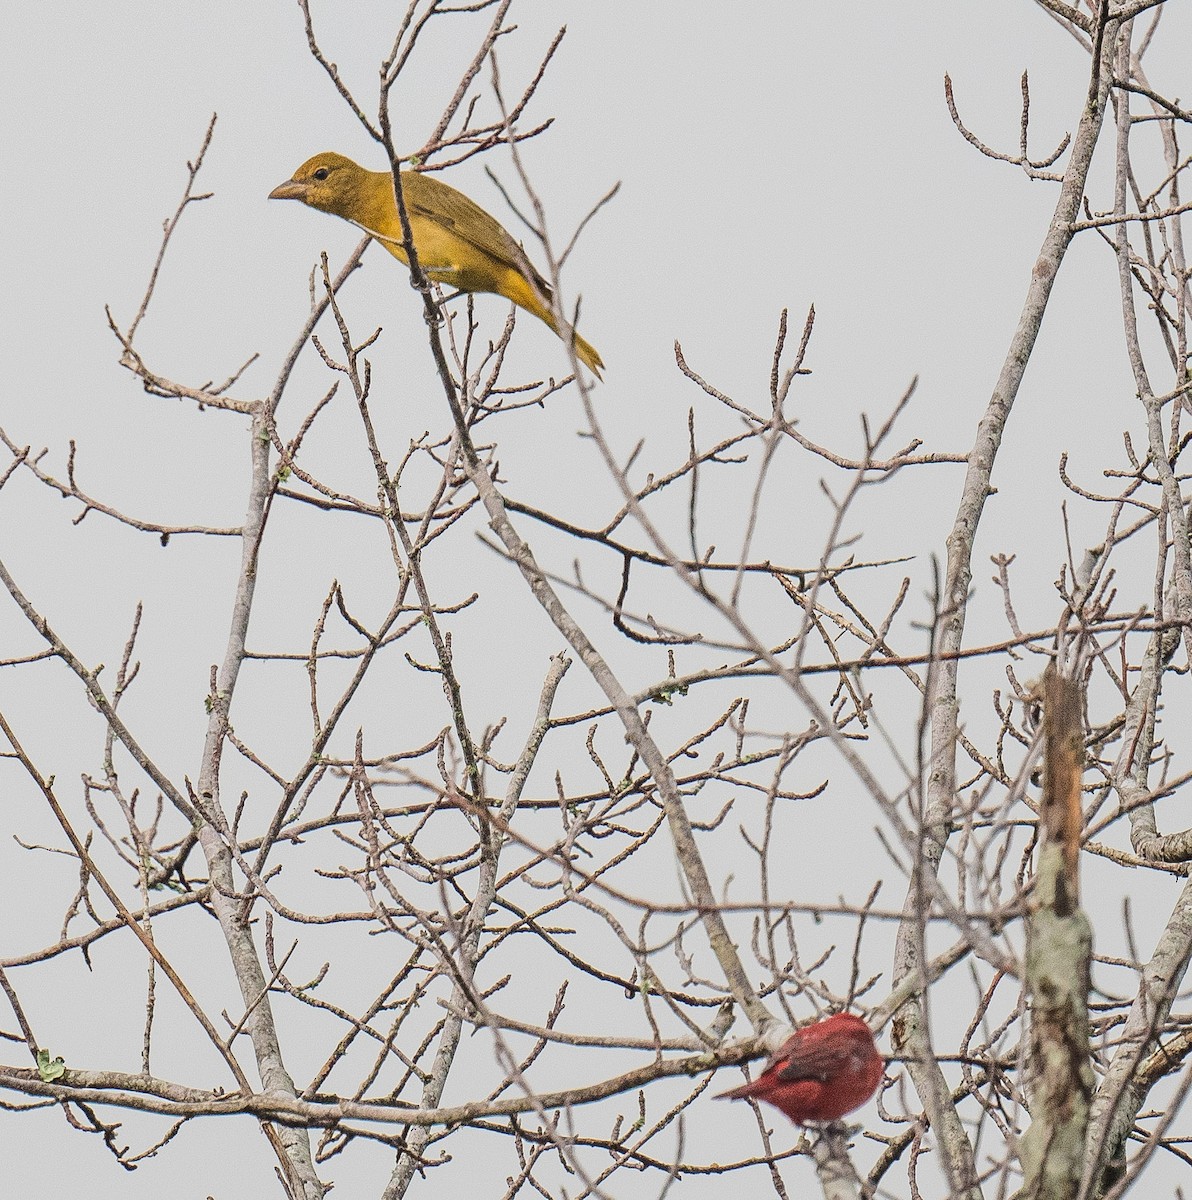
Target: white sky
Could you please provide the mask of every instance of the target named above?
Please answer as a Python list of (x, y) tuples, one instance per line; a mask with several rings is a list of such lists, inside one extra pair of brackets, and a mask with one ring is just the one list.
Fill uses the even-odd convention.
[[(779, 312), (790, 307), (793, 344), (811, 303), (818, 322), (794, 408), (808, 436), (855, 452), (862, 412), (881, 420), (916, 374), (920, 386), (899, 430), (937, 450), (967, 450), (1016, 320), (1056, 189), (981, 157), (956, 134), (944, 105), (942, 77), (949, 70), (964, 120), (988, 145), (1016, 150), (1022, 70), (1032, 82), (1032, 154), (1043, 158), (1076, 123), (1087, 77), (1086, 54), (1031, 4), (868, 4), (686, 0), (521, 0), (500, 60), (509, 95), (563, 23), (569, 32), (527, 118), (556, 120), (524, 153), (560, 241), (617, 180), (622, 191), (591, 224), (564, 275), (565, 288), (583, 295), (581, 327), (609, 366), (596, 403), (622, 452), (643, 436), (659, 462), (683, 453), (687, 407), (697, 405), (703, 430), (731, 427), (674, 368), (672, 343), (719, 389), (763, 407)], [(125, 324), (137, 307), (156, 248), (212, 112), (220, 115), (201, 186), (215, 195), (185, 216), (142, 333), (142, 350), (154, 370), (193, 384), (228, 375), (254, 352), (262, 355), (236, 394), (263, 395), (307, 311), (307, 274), (322, 248), (340, 262), (358, 239), (350, 226), (265, 196), (312, 152), (335, 148), (379, 169), (383, 163), (306, 50), (299, 9), (293, 1), (16, 6), (6, 15), (2, 54), (8, 285), (1, 300), (8, 367), (0, 423), (14, 441), (51, 448), (47, 462), (60, 474), (73, 437), (82, 485), (114, 505), (158, 519), (235, 526), (242, 516), (247, 468), (243, 419), (148, 397), (120, 366), (103, 305)], [(208, 664), (221, 654), (238, 543), (178, 538), (167, 548), (94, 515), (74, 528), (74, 508), (20, 477), (0, 491), (0, 555), (54, 626), (90, 661), (116, 664), (135, 602), (146, 602), (144, 657), (161, 654), (134, 709), (145, 738), (177, 778), (198, 769)], [(1121, 347), (1112, 258), (1089, 234), (1070, 252), (1009, 431), (990, 521), (975, 560), (976, 627), (1003, 636), (987, 556), (1017, 552), (1024, 629), (1051, 625), (1058, 605), (1050, 585), (1065, 558), (1055, 463), (1069, 449), (1072, 472), (1094, 487), (1136, 403)], [(183, 1144), (130, 1176), (55, 1113), (2, 1118), (5, 1174), (16, 1195), (59, 1194), (232, 1197), (269, 1183), (263, 1143), (247, 1122), (188, 1132)], [(915, 556), (909, 617), (926, 618), (931, 565), (955, 510), (962, 469), (952, 466), (900, 483), (854, 514), (863, 557)], [(377, 367), (407, 371), (388, 432), (410, 437), (430, 422), (422, 316), (399, 266), (372, 252), (344, 301), (359, 330), (384, 325)], [(572, 399), (519, 424), (525, 437), (501, 453), (517, 494), (583, 514), (613, 503), (609, 482), (575, 494), (575, 471), (599, 474)], [(0, 675), (0, 704), (73, 799), (80, 771), (97, 769), (98, 736), (63, 671)], [(38, 803), (5, 767), (2, 959), (52, 935), (61, 913), (13, 912), (13, 897), (38, 888), (45, 862), (15, 850), (8, 836), (59, 843)], [(368, 106), (398, 4), (317, 4), (323, 46)], [(475, 42), (448, 32), (420, 57), (395, 117), (403, 147), (423, 143)], [(303, 642), (325, 582), (302, 579), (298, 525), (268, 566), (268, 628), (254, 623), (253, 644)], [(791, 481), (790, 559), (815, 561), (827, 509), (812, 478)], [(1160, 90), (1187, 97), (1188, 6), (1174, 8), (1149, 68)], [(64, 1027), (44, 1032), (67, 1061), (97, 1067), (107, 1062), (100, 1030), (74, 1027), (51, 992), (40, 995), (43, 1014), (60, 1007)], [(565, 368), (558, 341), (529, 318), (519, 321), (511, 363), (529, 373)], [(314, 461), (367, 495), (370, 464), (331, 425)], [(498, 645), (472, 687), (479, 706), (502, 712), (501, 682), (522, 651)], [(449, 180), (515, 228), (479, 162), (455, 170)], [(40, 645), (10, 603), (0, 604), (0, 657)], [(119, 1004), (119, 987), (63, 969), (64, 987), (95, 986), (94, 1012)], [(1103, 515), (1085, 510), (1072, 518), (1076, 552), (1100, 540)], [(507, 305), (493, 297), (477, 302), (486, 331), (499, 332)], [(1110, 206), (1104, 142), (1093, 174), (1101, 208)], [(348, 559), (334, 572), (364, 590), (367, 571)], [(178, 1184), (178, 1156), (202, 1166), (194, 1186)], [(243, 703), (263, 712), (275, 698), (264, 682)], [(515, 178), (506, 154), (484, 160), (509, 185)]]

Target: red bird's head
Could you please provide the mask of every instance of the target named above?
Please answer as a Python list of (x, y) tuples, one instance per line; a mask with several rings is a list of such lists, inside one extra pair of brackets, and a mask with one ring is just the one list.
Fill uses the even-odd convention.
[(716, 1098), (752, 1098), (769, 1102), (798, 1124), (835, 1121), (864, 1104), (876, 1091), (884, 1073), (884, 1063), (866, 1023), (854, 1014), (841, 1013), (799, 1028), (776, 1053), (758, 1078)]

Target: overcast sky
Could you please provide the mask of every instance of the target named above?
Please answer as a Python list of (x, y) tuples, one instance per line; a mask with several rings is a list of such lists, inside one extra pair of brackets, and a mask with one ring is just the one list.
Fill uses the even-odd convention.
[[(868, 4), (687, 0), (519, 0), (516, 33), (501, 44), (502, 79), (512, 95), (562, 24), (568, 32), (525, 120), (555, 119), (523, 152), (559, 243), (616, 182), (621, 190), (591, 223), (565, 269), (564, 289), (582, 296), (582, 330), (608, 364), (596, 403), (621, 451), (644, 435), (659, 458), (686, 441), (686, 412), (700, 394), (674, 367), (676, 340), (692, 367), (722, 390), (764, 408), (775, 332), (784, 306), (796, 333), (814, 303), (816, 330), (793, 408), (809, 437), (857, 452), (861, 413), (882, 420), (916, 375), (920, 383), (895, 440), (923, 437), (929, 450), (966, 451), (1001, 364), (1056, 191), (982, 157), (955, 132), (943, 96), (948, 71), (966, 124), (989, 145), (1016, 152), (1022, 71), (1031, 76), (1033, 156), (1044, 158), (1077, 123), (1088, 71), (1086, 53), (1031, 4)], [(125, 324), (136, 311), (161, 235), (213, 112), (219, 117), (200, 186), (214, 195), (185, 216), (140, 339), (153, 369), (191, 384), (227, 377), (257, 352), (237, 394), (263, 396), (308, 310), (307, 277), (321, 249), (341, 262), (359, 238), (349, 225), (266, 195), (311, 153), (334, 148), (378, 169), (385, 164), (308, 53), (299, 9), (291, 0), (106, 3), (14, 6), (3, 38), (8, 283), (1, 299), (8, 369), (0, 398), (0, 425), (16, 443), (49, 448), (48, 464), (61, 474), (72, 437), (82, 486), (116, 506), (162, 520), (233, 526), (243, 517), (247, 465), (243, 419), (149, 397), (122, 367), (103, 307)], [(146, 602), (146, 645), (170, 648), (139, 714), (145, 735), (180, 779), (198, 764), (208, 665), (220, 655), (238, 550), (233, 539), (176, 539), (169, 548), (93, 515), (76, 528), (73, 507), (21, 476), (0, 491), (0, 555), (52, 623), (91, 661), (115, 664), (137, 600)], [(1122, 353), (1112, 255), (1089, 235), (1070, 252), (1006, 440), (1011, 463), (977, 558), (975, 615), (998, 637), (1001, 596), (987, 584), (990, 553), (1018, 552), (1025, 628), (1055, 622), (1054, 580), (1066, 556), (1055, 467), (1061, 452), (1098, 473), (1134, 395)], [(244, 1196), (237, 1156), (210, 1156), (224, 1137), (264, 1164), (259, 1135), (246, 1124), (187, 1134), (186, 1146), (126, 1177), (90, 1138), (66, 1133), (59, 1113), (4, 1118), (5, 1174), (17, 1195), (64, 1194)], [(914, 616), (927, 619), (930, 564), (954, 515), (962, 468), (946, 467), (857, 512), (862, 556), (914, 556)], [(62, 671), (0, 678), (0, 705), (18, 719), (45, 769), (72, 783), (98, 763), (94, 731), (79, 745), (67, 714), (80, 700)], [(419, 301), (389, 257), (371, 253), (344, 301), (361, 328), (385, 325), (378, 359), (428, 376)], [(506, 476), (545, 504), (571, 497), (576, 464), (592, 468), (593, 451), (575, 438), (579, 411), (561, 405), (501, 453)], [(325, 50), (372, 110), (377, 64), (392, 39), (395, 4), (361, 0), (314, 7)], [(424, 142), (476, 44), (445, 27), (424, 49), (394, 107), (399, 145), (412, 150)], [(37, 886), (39, 866), (8, 839), (58, 841), (37, 801), (7, 773), (4, 863), (14, 892)], [(277, 562), (270, 629), (276, 645), (308, 635), (305, 583)], [(1179, 96), (1192, 32), (1187, 5), (1174, 10), (1150, 69), (1160, 89)], [(505, 152), (455, 169), (448, 179), (516, 229), (484, 165), (515, 186)], [(510, 364), (529, 373), (565, 370), (560, 343), (529, 318), (519, 321)], [(815, 561), (827, 511), (811, 478), (792, 483), (818, 516), (791, 524), (791, 556)], [(0, 932), (0, 957), (26, 950), (55, 931), (57, 914), (17, 913)], [(368, 462), (330, 437), (312, 455), (367, 495)], [(61, 1028), (53, 1035), (70, 1062), (105, 1061), (95, 1029)], [(8, 602), (0, 603), (0, 657), (40, 645)], [(201, 1193), (179, 1185), (175, 1154), (204, 1155)], [(1072, 533), (1076, 553), (1102, 537), (1102, 514), (1078, 515)], [(416, 433), (419, 403), (442, 404), (432, 391), (383, 419)], [(508, 306), (490, 297), (476, 308), (489, 335), (499, 332)], [(1101, 208), (1112, 203), (1104, 144), (1093, 173)], [(495, 647), (488, 681), (499, 712), (504, 650)], [(52, 990), (37, 993), (44, 1014), (56, 1010)], [(1025, 542), (1018, 531), (1038, 518), (1037, 536)]]

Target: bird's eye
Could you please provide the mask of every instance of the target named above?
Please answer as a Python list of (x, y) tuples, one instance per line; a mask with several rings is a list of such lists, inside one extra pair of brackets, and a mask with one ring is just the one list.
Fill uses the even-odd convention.
[(319, 167), (313, 174), (313, 178), (320, 181), (328, 179), (329, 172), (328, 168), (324, 167)]

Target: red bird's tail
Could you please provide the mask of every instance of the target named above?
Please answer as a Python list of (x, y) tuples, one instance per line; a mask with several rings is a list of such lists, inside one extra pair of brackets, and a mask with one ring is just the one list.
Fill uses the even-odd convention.
[(736, 1088), (716, 1094), (712, 1098), (721, 1099), (730, 1099), (747, 1098), (758, 1090), (761, 1080), (760, 1076), (759, 1078), (748, 1082)]

